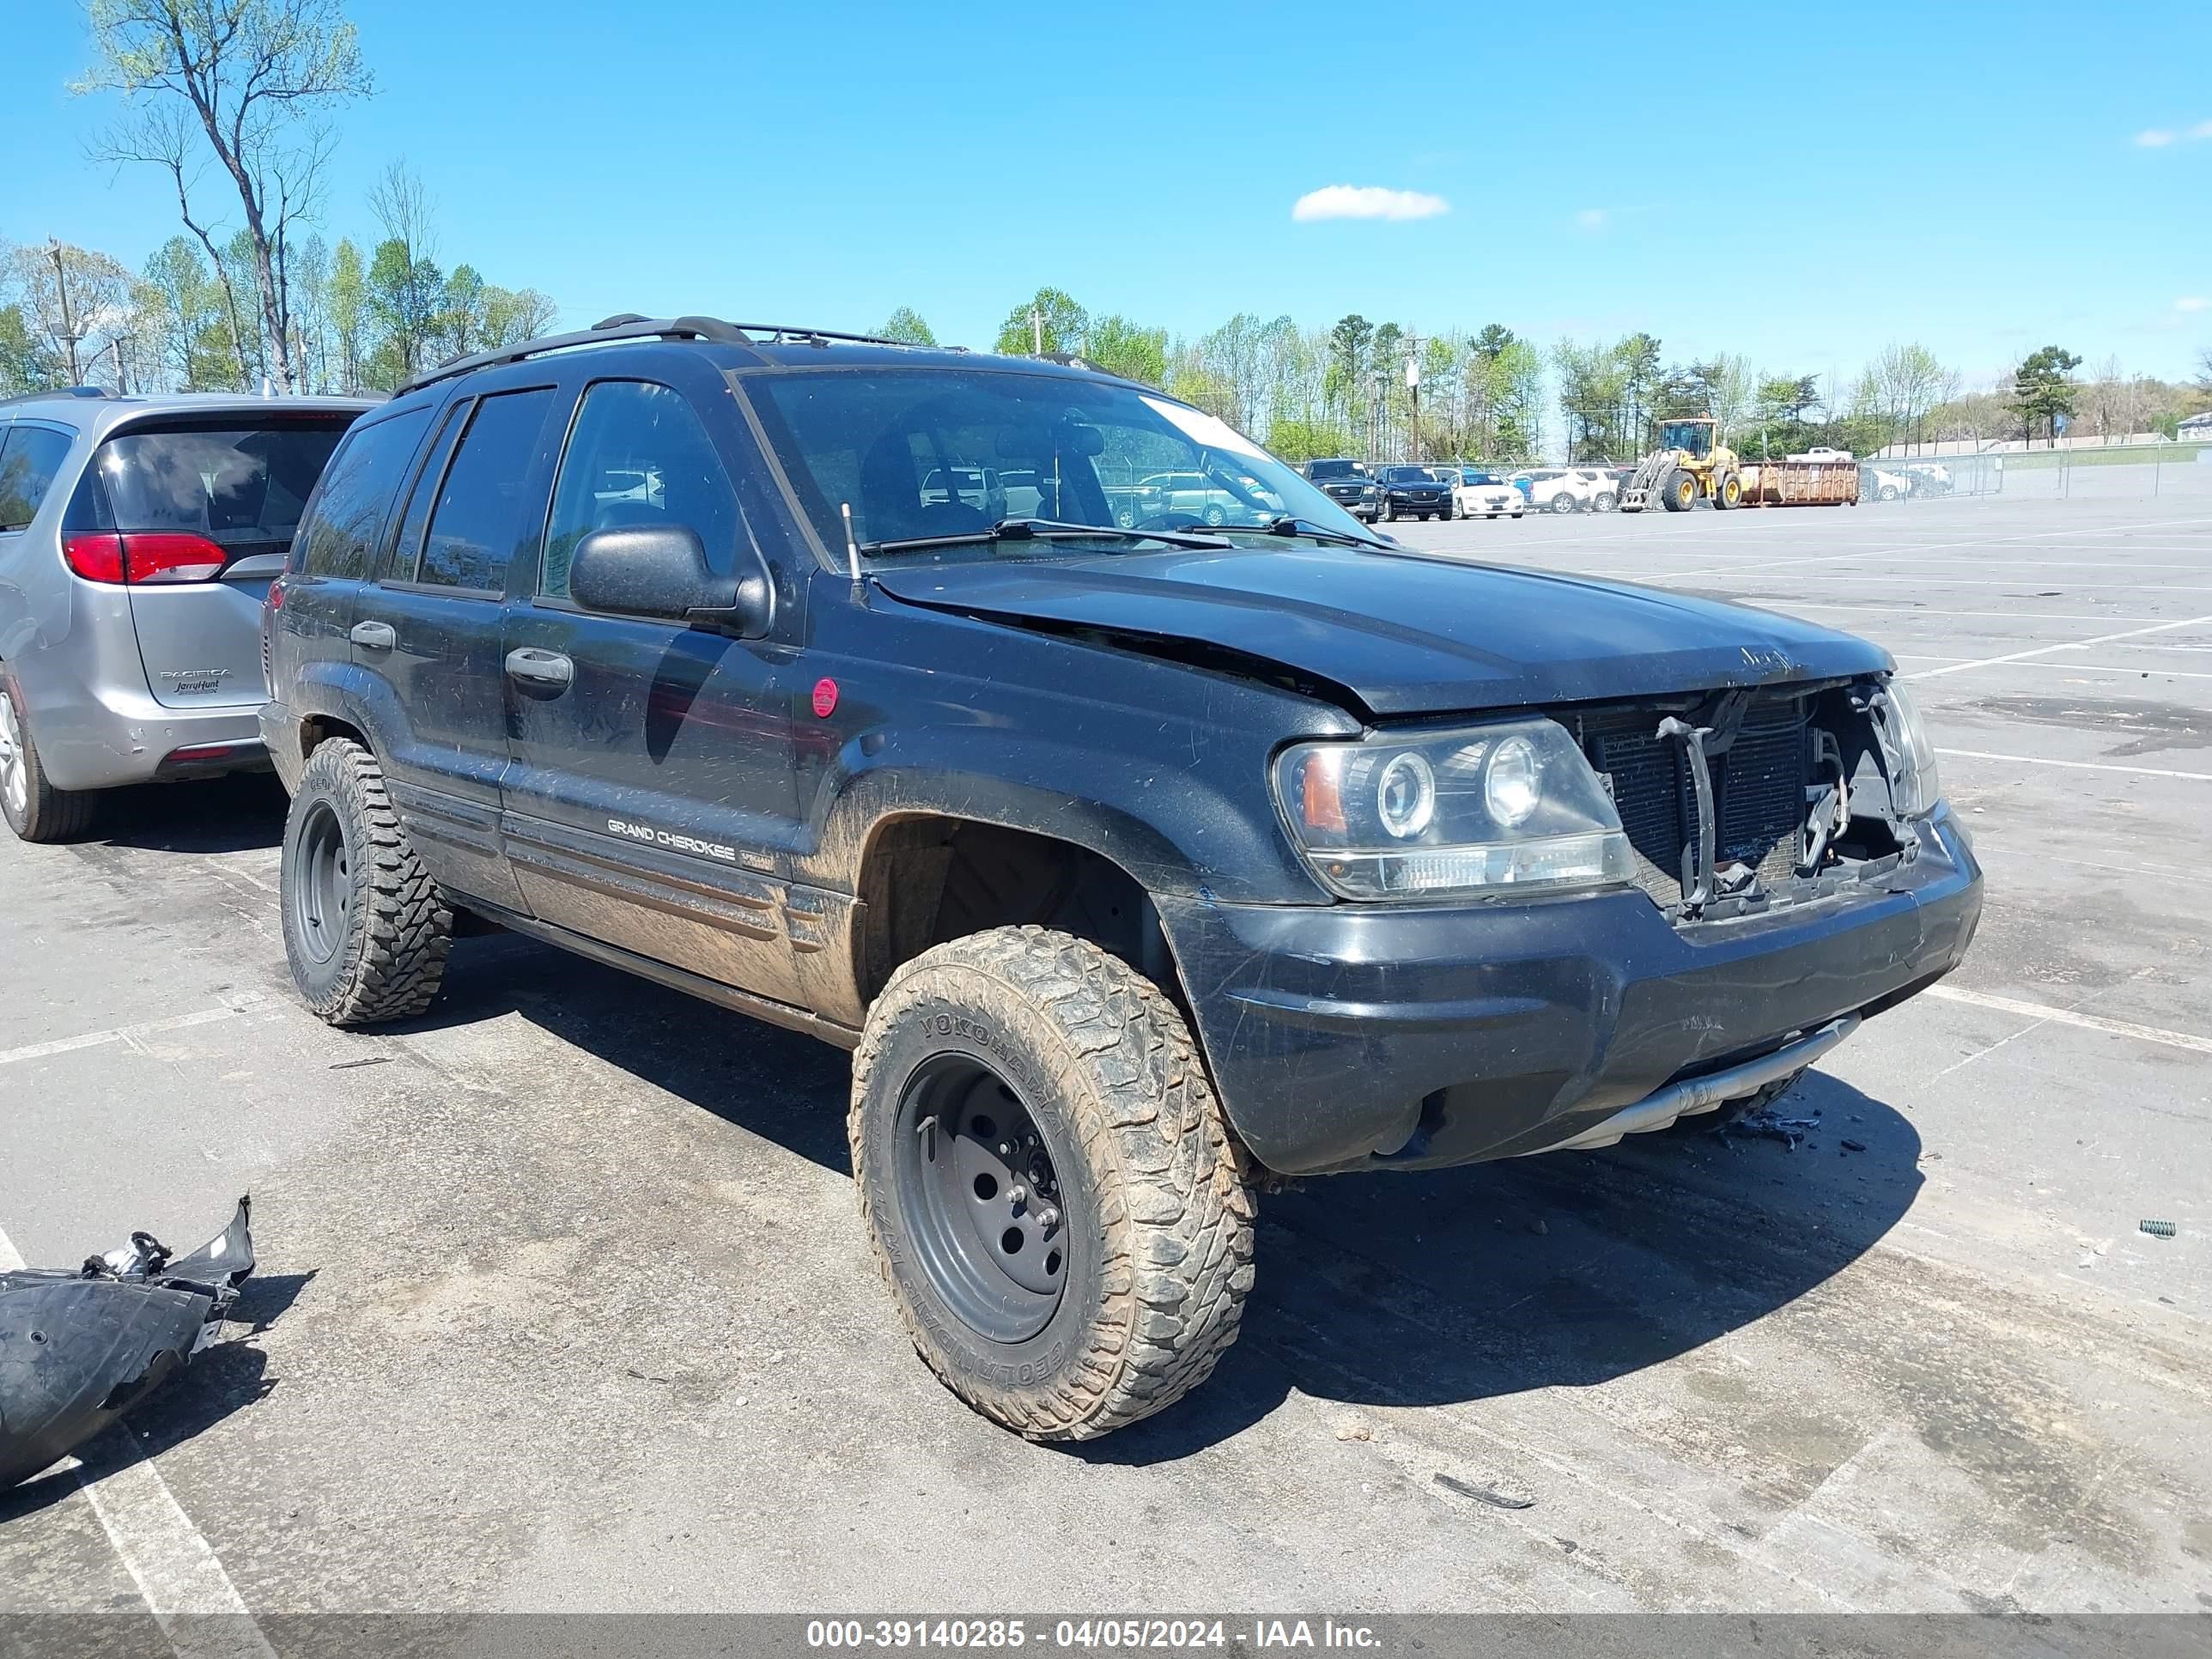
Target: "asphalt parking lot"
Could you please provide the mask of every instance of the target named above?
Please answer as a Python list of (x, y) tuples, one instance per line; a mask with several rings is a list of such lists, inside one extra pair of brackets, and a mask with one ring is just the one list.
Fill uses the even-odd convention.
[(2212, 1605), (2212, 495), (1401, 526), (1415, 545), (1746, 600), (1872, 635), (1915, 678), (1990, 884), (1980, 940), (1953, 981), (1869, 1024), (1800, 1088), (1805, 1142), (1674, 1136), (1437, 1175), (1343, 1178), (1267, 1200), (1245, 1335), (1206, 1388), (1171, 1414), (1081, 1449), (1028, 1445), (970, 1415), (911, 1355), (869, 1260), (845, 1166), (843, 1054), (507, 936), (464, 940), (433, 1012), (388, 1035), (328, 1031), (293, 1000), (275, 913), (281, 795), (258, 781), (138, 794), (78, 846), (0, 849), (0, 1253), (66, 1264), (142, 1228), (191, 1244), (252, 1189), (264, 1269), (241, 1306), (252, 1324), (143, 1409), (132, 1463), (118, 1442), (0, 1500), (0, 1610), (690, 1609), (1000, 1612), (1079, 1608), (2190, 1610)]

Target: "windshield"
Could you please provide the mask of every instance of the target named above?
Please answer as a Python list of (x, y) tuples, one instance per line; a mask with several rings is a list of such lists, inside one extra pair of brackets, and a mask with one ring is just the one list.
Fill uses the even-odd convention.
[(1479, 471), (1468, 470), (1462, 472), (1462, 483), (1468, 485), (1500, 485), (1503, 481), (1493, 474)]
[[(980, 365), (953, 368), (775, 371), (746, 376), (746, 388), (804, 508), (834, 556), (845, 550), (844, 507), (850, 506), (853, 538), (865, 550), (873, 544), (978, 534), (1002, 518), (1029, 517), (1112, 531), (1262, 527), (1290, 515), (1330, 532), (1371, 540), (1358, 524), (1311, 483), (1213, 416), (1133, 386)], [(1094, 542), (1081, 538), (987, 541), (886, 555), (902, 562), (1085, 557), (1147, 546), (1143, 540), (1109, 534)], [(997, 488), (1003, 467), (1032, 476), (1019, 495)]]
[(1304, 470), (1306, 477), (1315, 481), (1351, 478), (1364, 478), (1366, 475), (1364, 469), (1356, 463), (1347, 460), (1318, 460), (1309, 463)]
[(1711, 452), (1714, 428), (1707, 422), (1685, 421), (1662, 423), (1660, 432), (1660, 447), (1681, 450), (1694, 458), (1702, 458)]
[(1384, 469), (1383, 476), (1386, 482), (1395, 483), (1431, 484), (1437, 481), (1426, 468), (1407, 465), (1398, 465)]

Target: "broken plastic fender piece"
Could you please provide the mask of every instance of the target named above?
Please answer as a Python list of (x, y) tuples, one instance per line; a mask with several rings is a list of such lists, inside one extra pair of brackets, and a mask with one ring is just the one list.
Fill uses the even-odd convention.
[(212, 1340), (254, 1264), (248, 1199), (242, 1197), (228, 1228), (199, 1249), (177, 1258), (149, 1234), (135, 1233), (128, 1244), (70, 1270), (25, 1270), (0, 1273), (0, 1489), (14, 1484), (54, 1463), (131, 1410)]

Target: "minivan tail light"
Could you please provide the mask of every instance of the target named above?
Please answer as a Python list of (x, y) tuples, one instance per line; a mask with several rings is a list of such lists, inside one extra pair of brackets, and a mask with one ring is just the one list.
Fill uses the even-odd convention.
[(120, 535), (112, 532), (78, 532), (64, 538), (64, 559), (74, 573), (86, 580), (101, 583), (139, 585), (200, 582), (219, 577), (227, 562), (222, 548), (205, 538), (189, 532), (156, 532)]
[(123, 538), (108, 532), (82, 532), (68, 535), (64, 543), (65, 561), (75, 574), (87, 580), (120, 585), (125, 580)]
[(188, 532), (150, 532), (129, 534), (124, 538), (125, 580), (131, 584), (208, 581), (221, 574), (227, 561), (222, 548), (204, 538)]

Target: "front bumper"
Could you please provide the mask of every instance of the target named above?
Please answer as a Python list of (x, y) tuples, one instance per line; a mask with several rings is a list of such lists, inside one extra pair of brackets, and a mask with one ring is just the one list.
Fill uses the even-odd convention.
[(1948, 972), (1962, 957), (1979, 919), (1982, 872), (1946, 808), (1921, 826), (1920, 855), (1863, 888), (1759, 915), (1676, 928), (1642, 892), (1616, 891), (1492, 906), (1230, 906), (1190, 897), (1158, 900), (1217, 1087), (1237, 1133), (1265, 1166), (1285, 1174), (1447, 1165), (1558, 1147), (1678, 1081), (1757, 1058), (1844, 1016), (1875, 1014)]

